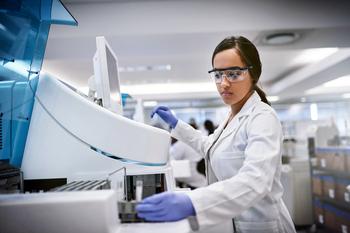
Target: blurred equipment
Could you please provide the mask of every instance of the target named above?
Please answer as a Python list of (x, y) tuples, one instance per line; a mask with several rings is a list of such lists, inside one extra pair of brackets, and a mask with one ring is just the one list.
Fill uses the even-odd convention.
[(23, 192), (23, 179), (22, 172), (17, 168), (10, 165), (9, 165), (8, 161), (3, 160), (1, 161), (0, 159), (0, 194), (12, 193), (16, 193)]
[(311, 181), (310, 174), (310, 169), (309, 160), (306, 158), (302, 158), (298, 159), (291, 159), (287, 165), (283, 165), (282, 168), (281, 182), (282, 182), (284, 189), (283, 199), (289, 211), (295, 225), (298, 226), (305, 226), (313, 224), (312, 211)]
[(188, 187), (193, 189), (205, 186), (207, 184), (205, 176), (197, 170), (198, 163), (202, 160), (202, 156), (196, 152), (193, 148), (183, 142), (179, 141), (172, 137), (172, 144), (169, 152), (171, 161), (171, 165), (174, 171), (174, 175), (178, 183), (179, 184), (185, 187)]
[[(323, 147), (330, 146), (330, 144), (329, 143), (339, 136), (339, 131), (335, 124), (333, 124), (329, 126), (318, 126), (315, 133), (315, 146), (318, 147)], [(333, 142), (332, 144), (334, 144)]]

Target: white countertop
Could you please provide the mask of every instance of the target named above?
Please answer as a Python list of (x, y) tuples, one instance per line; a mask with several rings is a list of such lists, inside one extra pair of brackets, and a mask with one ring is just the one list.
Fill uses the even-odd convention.
[(187, 233), (192, 232), (188, 221), (186, 220), (182, 220), (180, 221), (173, 222), (159, 223), (136, 223), (124, 224), (120, 224), (120, 228), (119, 226), (118, 229), (117, 233), (134, 233), (138, 232), (147, 233), (164, 232), (171, 233)]

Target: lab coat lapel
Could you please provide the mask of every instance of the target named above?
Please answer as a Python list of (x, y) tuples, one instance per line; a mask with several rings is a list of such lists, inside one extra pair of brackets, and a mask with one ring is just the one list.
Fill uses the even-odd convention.
[(217, 146), (222, 140), (230, 135), (234, 135), (238, 128), (239, 128), (240, 124), (239, 118), (234, 117), (224, 130), (222, 134), (218, 140), (217, 142)]
[(210, 150), (218, 143), (216, 143), (220, 137), (223, 132), (224, 128), (227, 123), (229, 119), (230, 114), (228, 114), (228, 115), (224, 121), (219, 125), (217, 129), (214, 133), (212, 140), (208, 147), (207, 147), (205, 151), (206, 175), (207, 183), (208, 185), (214, 183), (218, 181), (218, 180), (212, 168), (210, 161), (211, 156), (210, 154)]
[[(237, 113), (235, 117), (229, 123), (223, 131), (219, 138), (216, 142), (214, 146), (215, 148), (219, 145), (222, 140), (229, 136), (234, 136), (238, 130), (242, 123), (249, 115), (252, 111), (256, 103), (260, 102), (261, 100), (259, 96), (255, 91), (252, 95), (243, 106), (239, 113)], [(226, 123), (228, 119), (229, 118), (227, 118)]]
[(216, 143), (223, 132), (224, 128), (228, 121), (230, 116), (230, 114), (228, 114), (223, 122), (219, 125), (214, 134), (214, 136), (211, 141), (211, 142), (208, 146), (205, 151), (205, 154), (208, 155), (209, 150), (211, 150), (214, 145), (215, 143), (216, 145)]

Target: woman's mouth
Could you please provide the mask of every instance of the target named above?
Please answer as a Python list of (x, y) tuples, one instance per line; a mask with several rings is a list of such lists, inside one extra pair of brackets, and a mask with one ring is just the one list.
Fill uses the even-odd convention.
[(225, 97), (229, 97), (233, 95), (233, 93), (232, 92), (224, 91), (222, 93), (221, 91), (221, 96)]

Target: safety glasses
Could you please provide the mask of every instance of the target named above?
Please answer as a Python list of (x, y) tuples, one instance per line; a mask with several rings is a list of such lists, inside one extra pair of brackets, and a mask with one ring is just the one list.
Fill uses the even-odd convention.
[(241, 67), (233, 66), (235, 67), (230, 67), (222, 69), (215, 69), (208, 71), (208, 72), (213, 80), (216, 82), (214, 83), (220, 84), (225, 76), (229, 82), (233, 83), (238, 82), (244, 80), (245, 76), (244, 75), (248, 70), (252, 68), (252, 66), (245, 67)]

